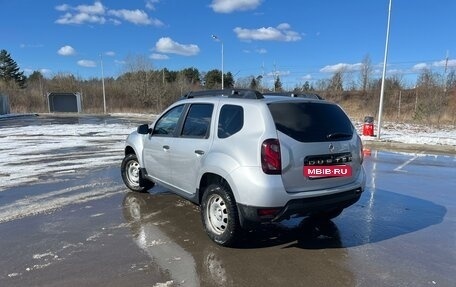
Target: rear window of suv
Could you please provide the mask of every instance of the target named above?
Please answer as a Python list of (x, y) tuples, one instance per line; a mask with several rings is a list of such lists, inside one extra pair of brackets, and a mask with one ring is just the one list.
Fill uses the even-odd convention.
[(270, 103), (269, 107), (277, 129), (281, 132), (300, 142), (316, 142), (335, 141), (348, 140), (352, 138), (354, 131), (352, 123), (340, 107), (336, 105), (327, 103), (293, 102), (282, 102), (278, 103)]

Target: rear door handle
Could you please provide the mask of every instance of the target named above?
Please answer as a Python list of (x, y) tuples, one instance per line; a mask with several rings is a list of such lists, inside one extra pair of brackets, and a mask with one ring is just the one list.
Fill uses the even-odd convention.
[(205, 152), (202, 150), (195, 150), (195, 152), (194, 150), (195, 154), (200, 155), (204, 155)]
[(165, 145), (162, 147), (164, 151), (167, 151), (171, 148), (167, 145)]

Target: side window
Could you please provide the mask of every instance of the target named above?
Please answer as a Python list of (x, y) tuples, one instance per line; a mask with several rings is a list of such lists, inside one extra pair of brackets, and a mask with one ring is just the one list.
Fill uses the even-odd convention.
[(189, 109), (183, 127), (181, 136), (188, 137), (205, 138), (209, 135), (209, 131), (213, 109), (213, 104), (192, 104)]
[(161, 117), (155, 125), (153, 133), (154, 135), (167, 136), (173, 136), (175, 130), (178, 124), (179, 119), (182, 113), (184, 105), (179, 105), (170, 110)]
[(244, 122), (244, 111), (241, 106), (233, 105), (225, 105), (221, 108), (219, 117), (218, 128), (218, 138), (226, 138), (236, 133), (242, 129)]

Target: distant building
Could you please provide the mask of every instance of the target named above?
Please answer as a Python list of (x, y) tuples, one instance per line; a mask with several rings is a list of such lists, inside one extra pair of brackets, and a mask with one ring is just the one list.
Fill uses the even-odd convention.
[(81, 93), (68, 93), (52, 92), (48, 94), (48, 102), (49, 112), (64, 112), (79, 113), (82, 111), (81, 98)]

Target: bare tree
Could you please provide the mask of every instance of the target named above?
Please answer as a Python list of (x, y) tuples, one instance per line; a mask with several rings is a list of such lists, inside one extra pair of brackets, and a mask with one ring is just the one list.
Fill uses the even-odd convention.
[(373, 69), (371, 61), (369, 55), (366, 55), (363, 59), (360, 71), (359, 80), (359, 85), (363, 96), (366, 96), (369, 86), (370, 80), (371, 82), (371, 77)]
[(419, 101), (415, 115), (415, 119), (420, 120), (427, 120), (427, 124), (432, 124), (435, 120), (438, 126), (444, 111), (447, 101), (442, 76), (427, 69), (423, 69), (417, 80), (416, 91), (420, 97), (417, 98)]

